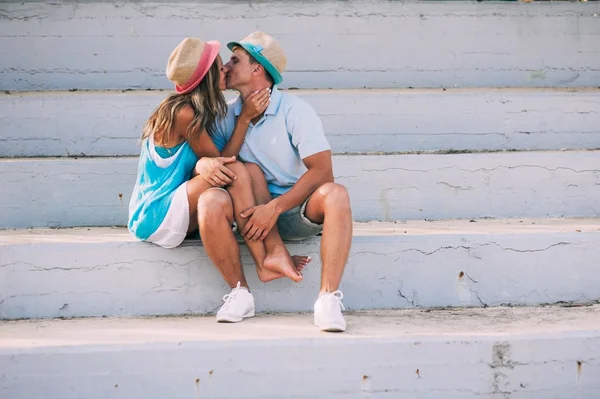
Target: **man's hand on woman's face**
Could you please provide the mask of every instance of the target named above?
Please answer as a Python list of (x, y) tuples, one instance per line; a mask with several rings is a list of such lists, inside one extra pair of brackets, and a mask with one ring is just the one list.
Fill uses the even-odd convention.
[(277, 221), (279, 215), (277, 213), (275, 207), (268, 202), (267, 204), (254, 206), (242, 212), (241, 215), (244, 218), (249, 218), (249, 220), (241, 233), (243, 237), (249, 241), (260, 241), (264, 240)]
[(245, 118), (249, 121), (257, 117), (263, 113), (267, 108), (270, 103), (271, 88), (266, 88), (252, 93), (244, 100), (241, 116)]
[(224, 164), (235, 162), (236, 158), (235, 156), (229, 158), (221, 157), (212, 158), (206, 157), (201, 158), (197, 163), (195, 169), (197, 174), (214, 187), (223, 187), (229, 185), (232, 181), (237, 179), (237, 176), (229, 169)]

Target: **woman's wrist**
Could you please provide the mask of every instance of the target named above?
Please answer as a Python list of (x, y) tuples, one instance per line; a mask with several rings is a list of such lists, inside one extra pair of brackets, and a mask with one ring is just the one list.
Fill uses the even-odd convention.
[(252, 118), (250, 118), (246, 116), (242, 113), (239, 117), (237, 123), (238, 125), (242, 124), (241, 125), (249, 126), (250, 123)]

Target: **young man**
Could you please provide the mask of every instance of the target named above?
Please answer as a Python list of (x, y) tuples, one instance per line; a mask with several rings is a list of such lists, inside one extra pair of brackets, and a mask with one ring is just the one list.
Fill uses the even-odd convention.
[[(256, 31), (241, 41), (227, 44), (233, 53), (230, 60), (225, 66), (227, 88), (237, 90), (241, 95), (234, 101), (230, 102), (227, 115), (218, 125), (213, 140), (220, 151), (231, 137), (244, 100), (254, 93), (269, 87), (271, 91), (270, 103), (264, 113), (253, 120), (248, 129), (238, 157), (246, 163), (251, 175), (255, 198), (259, 205), (243, 212), (242, 216), (249, 219), (241, 234), (248, 240), (263, 240), (276, 224), (283, 240), (300, 240), (322, 233), (321, 246), (322, 271), (320, 293), (314, 307), (314, 324), (326, 331), (345, 331), (346, 323), (343, 317), (342, 293), (338, 290), (350, 249), (352, 236), (352, 218), (349, 198), (346, 188), (333, 182), (332, 160), (330, 146), (325, 136), (320, 118), (309, 104), (295, 96), (279, 91), (276, 86), (283, 80), (281, 75), (286, 65), (286, 58), (278, 43), (268, 34)], [(250, 300), (245, 291), (239, 298), (240, 305), (232, 304), (232, 308), (246, 309), (242, 302)], [(263, 173), (268, 185), (264, 183)]]

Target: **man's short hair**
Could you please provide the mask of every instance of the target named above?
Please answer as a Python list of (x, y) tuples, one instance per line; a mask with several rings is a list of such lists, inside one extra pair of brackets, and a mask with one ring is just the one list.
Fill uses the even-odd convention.
[[(238, 49), (239, 49), (245, 52), (248, 56), (251, 64), (260, 64), (251, 54), (242, 47), (240, 46), (237, 46), (233, 47), (232, 52), (234, 52)], [(274, 84), (274, 80), (270, 73), (263, 66), (263, 69), (268, 80), (271, 86), (275, 85)]]

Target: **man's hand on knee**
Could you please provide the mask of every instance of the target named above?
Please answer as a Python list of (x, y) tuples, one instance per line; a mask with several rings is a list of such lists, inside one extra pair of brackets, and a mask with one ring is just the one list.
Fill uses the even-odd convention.
[(264, 240), (277, 221), (279, 216), (273, 203), (271, 202), (266, 204), (254, 206), (241, 213), (242, 218), (250, 218), (242, 232), (243, 237), (249, 241), (259, 241)]

